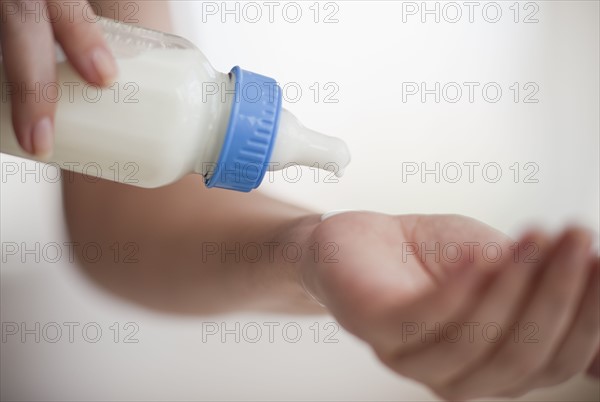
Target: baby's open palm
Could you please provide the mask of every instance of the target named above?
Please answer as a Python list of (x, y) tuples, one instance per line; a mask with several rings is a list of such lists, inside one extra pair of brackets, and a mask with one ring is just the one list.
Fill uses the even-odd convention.
[(600, 281), (598, 257), (590, 254), (591, 237), (583, 230), (571, 229), (555, 240), (541, 233), (531, 233), (517, 243), (481, 222), (461, 216), (390, 216), (372, 213), (353, 212), (336, 215), (322, 222), (313, 233), (312, 241), (321, 244), (335, 244), (336, 254), (313, 265), (304, 277), (307, 288), (326, 305), (343, 326), (372, 346), (380, 359), (393, 370), (424, 383), (441, 396), (450, 399), (464, 399), (487, 396), (516, 396), (538, 387), (559, 383), (588, 367), (600, 346), (600, 323), (599, 315)]

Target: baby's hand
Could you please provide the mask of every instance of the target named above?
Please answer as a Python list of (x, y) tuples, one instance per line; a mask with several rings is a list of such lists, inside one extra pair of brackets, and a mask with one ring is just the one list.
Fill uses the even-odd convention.
[(66, 0), (0, 0), (0, 42), (2, 47), (3, 65), (6, 76), (6, 92), (10, 90), (13, 126), (19, 143), (24, 150), (41, 157), (49, 155), (52, 150), (54, 135), (54, 117), (58, 93), (56, 81), (55, 56), (55, 40), (60, 44), (71, 64), (85, 80), (92, 84), (103, 86), (108, 85), (115, 78), (117, 71), (116, 64), (111, 53), (104, 40), (101, 29), (91, 7), (83, 0), (74, 1)]
[(370, 344), (383, 362), (397, 372), (427, 385), (440, 396), (450, 400), (497, 396), (516, 396), (535, 388), (557, 384), (588, 368), (600, 346), (600, 269), (598, 257), (590, 253), (591, 237), (585, 230), (571, 229), (556, 240), (542, 233), (534, 233), (515, 244), (502, 234), (475, 220), (460, 216), (389, 216), (380, 214), (352, 212), (334, 216), (320, 223), (313, 232), (310, 244), (328, 245), (328, 258), (304, 265), (305, 288), (325, 305), (345, 328)]

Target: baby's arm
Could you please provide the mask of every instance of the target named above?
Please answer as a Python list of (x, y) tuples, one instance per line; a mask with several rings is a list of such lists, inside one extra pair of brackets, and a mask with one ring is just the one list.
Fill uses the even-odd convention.
[(221, 190), (206, 190), (201, 176), (189, 176), (174, 184), (160, 189), (148, 190), (107, 181), (87, 182), (82, 176), (64, 173), (64, 204), (69, 229), (73, 240), (82, 244), (98, 242), (103, 250), (119, 249), (119, 258), (113, 251), (104, 252), (100, 261), (83, 265), (86, 272), (99, 283), (114, 292), (148, 306), (176, 312), (201, 313), (246, 309), (259, 309), (286, 312), (319, 312), (323, 309), (305, 293), (300, 282), (301, 262), (296, 260), (299, 249), (306, 255), (310, 251), (304, 242), (319, 218), (304, 209), (256, 193), (244, 194)]

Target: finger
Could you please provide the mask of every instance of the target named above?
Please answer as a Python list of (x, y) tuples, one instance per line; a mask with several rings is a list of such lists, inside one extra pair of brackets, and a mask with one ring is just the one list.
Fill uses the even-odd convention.
[(539, 272), (542, 258), (547, 255), (550, 247), (550, 240), (540, 234), (531, 234), (523, 238), (508, 256), (504, 259), (498, 276), (482, 296), (472, 313), (455, 321), (444, 323), (441, 331), (442, 341), (438, 343), (432, 343), (430, 347), (398, 360), (396, 367), (399, 372), (407, 372), (422, 373), (426, 383), (440, 386), (444, 386), (467, 373), (489, 356), (498, 346), (502, 333), (510, 332), (510, 327), (515, 315), (525, 301), (527, 293), (532, 286), (534, 280)]
[[(523, 330), (515, 340), (504, 339), (489, 361), (484, 366), (478, 367), (469, 375), (450, 385), (454, 391), (472, 398), (480, 396), (501, 395), (518, 384), (531, 383), (531, 379), (537, 375), (551, 359), (572, 323), (586, 288), (587, 272), (587, 263), (589, 256), (590, 236), (582, 230), (570, 230), (563, 235), (556, 250), (552, 255), (529, 302), (516, 323), (516, 329)], [(529, 336), (532, 328), (534, 337)]]
[(55, 104), (53, 100), (57, 99), (55, 79), (55, 52), (51, 26), (42, 16), (42, 9), (46, 2), (33, 0), (15, 0), (13, 1), (3, 1), (0, 13), (0, 41), (3, 53), (3, 66), (5, 71), (7, 91), (11, 95), (12, 120), (14, 129), (18, 142), (25, 151), (40, 157), (47, 157), (52, 151)]
[[(434, 278), (443, 280), (449, 273), (456, 272), (469, 267), (473, 264), (492, 269), (500, 262), (495, 260), (495, 253), (506, 254), (512, 241), (504, 234), (471, 218), (463, 217), (458, 218), (454, 215), (433, 215), (429, 216), (402, 216), (403, 225), (407, 228), (407, 233), (411, 233), (411, 237), (414, 247), (411, 251), (420, 258), (424, 265), (431, 273)], [(445, 258), (431, 258), (442, 254)]]
[[(585, 371), (596, 356), (600, 342), (600, 264), (597, 256), (590, 263), (590, 272), (586, 292), (578, 311), (574, 323), (561, 346), (535, 384), (536, 387), (548, 386), (564, 382), (577, 373)], [(518, 386), (514, 391), (518, 395), (522, 391)]]
[(108, 85), (115, 79), (117, 72), (117, 66), (110, 50), (105, 41), (99, 19), (93, 13), (90, 7), (85, 8), (85, 13), (77, 8), (77, 12), (69, 12), (72, 5), (72, 0), (48, 0), (48, 7), (50, 18), (53, 23), (54, 34), (72, 65), (87, 82), (102, 86)]

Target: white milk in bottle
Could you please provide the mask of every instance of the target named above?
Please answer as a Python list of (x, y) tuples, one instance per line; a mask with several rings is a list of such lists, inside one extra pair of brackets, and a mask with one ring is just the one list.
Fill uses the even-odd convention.
[[(273, 79), (234, 67), (229, 74), (215, 71), (202, 53), (190, 42), (180, 37), (100, 18), (107, 41), (115, 57), (119, 72), (114, 84), (104, 89), (85, 83), (64, 58), (60, 57), (57, 65), (58, 81), (49, 88), (35, 88), (34, 93), (23, 84), (9, 82), (0, 68), (1, 97), (0, 112), (0, 152), (53, 164), (67, 170), (149, 188), (167, 185), (190, 173), (203, 174), (207, 187), (217, 187), (247, 192), (259, 186), (266, 172), (294, 164), (316, 166), (334, 171), (340, 176), (351, 158), (344, 141), (307, 129), (289, 112), (282, 109), (281, 90)], [(34, 157), (21, 149), (15, 137), (11, 120), (11, 95), (16, 94), (23, 101), (36, 101), (35, 97), (56, 94), (57, 110), (55, 118), (55, 142), (53, 154), (45, 158)]]

